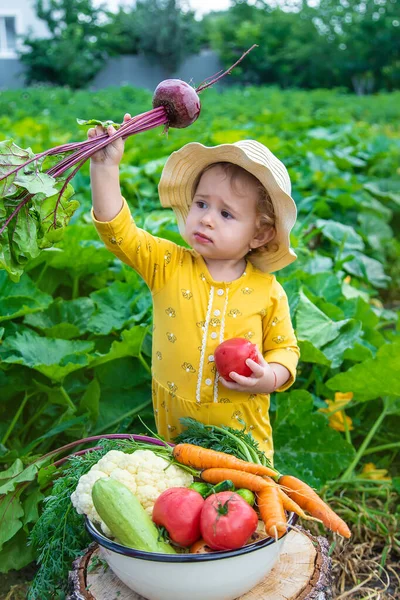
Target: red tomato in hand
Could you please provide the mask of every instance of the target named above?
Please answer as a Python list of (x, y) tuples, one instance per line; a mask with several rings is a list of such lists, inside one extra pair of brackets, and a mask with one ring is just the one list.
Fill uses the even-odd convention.
[(249, 358), (259, 363), (256, 345), (243, 338), (232, 338), (221, 343), (216, 349), (214, 355), (216, 367), (221, 377), (228, 381), (234, 381), (229, 377), (229, 373), (233, 371), (239, 374), (247, 377), (252, 374), (252, 370), (247, 365), (245, 361)]
[(258, 518), (254, 509), (239, 495), (229, 491), (214, 494), (206, 499), (201, 514), (200, 527), (202, 536), (207, 545), (214, 550), (232, 550), (242, 547), (249, 539), (256, 529), (258, 524)]
[(200, 516), (204, 503), (204, 499), (199, 493), (194, 490), (182, 487), (175, 487), (166, 490), (160, 494), (155, 503), (152, 515), (153, 522), (160, 526), (165, 527), (172, 541), (182, 546), (189, 546), (201, 537), (200, 530)]

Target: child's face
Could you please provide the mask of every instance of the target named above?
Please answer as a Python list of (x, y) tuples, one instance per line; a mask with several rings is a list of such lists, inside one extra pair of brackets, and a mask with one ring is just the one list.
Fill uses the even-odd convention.
[(215, 260), (239, 260), (247, 254), (250, 248), (255, 248), (265, 243), (264, 236), (260, 235), (256, 210), (257, 204), (257, 191), (256, 187), (239, 182), (240, 196), (232, 189), (230, 179), (219, 166), (217, 166), (206, 171), (201, 177), (192, 202), (186, 222), (185, 235), (187, 242), (206, 259)]

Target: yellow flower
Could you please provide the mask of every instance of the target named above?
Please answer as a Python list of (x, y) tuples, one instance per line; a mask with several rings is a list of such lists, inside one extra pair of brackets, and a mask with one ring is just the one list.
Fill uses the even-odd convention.
[(354, 395), (353, 392), (349, 392), (345, 393), (336, 392), (335, 395), (335, 399), (336, 407), (338, 407), (339, 403), (344, 406), (345, 405), (352, 400)]
[(358, 477), (362, 479), (378, 480), (385, 481), (391, 481), (391, 477), (387, 475), (389, 474), (387, 469), (379, 469), (372, 463), (368, 463), (364, 465), (361, 473)]
[(383, 308), (383, 304), (382, 303), (379, 299), (375, 298), (371, 298), (370, 300), (370, 304), (373, 306), (377, 307), (377, 308), (381, 309)]
[(347, 428), (349, 431), (354, 429), (351, 418), (345, 414), (344, 410), (337, 410), (342, 408), (351, 401), (353, 397), (353, 393), (351, 392), (344, 393), (336, 392), (334, 401), (327, 399), (324, 401), (328, 404), (328, 408), (322, 408), (318, 411), (325, 413), (329, 416), (329, 426), (337, 431), (346, 432), (345, 419), (347, 424)]
[(345, 277), (344, 280), (345, 283), (350, 284), (351, 280), (351, 276), (349, 275)]

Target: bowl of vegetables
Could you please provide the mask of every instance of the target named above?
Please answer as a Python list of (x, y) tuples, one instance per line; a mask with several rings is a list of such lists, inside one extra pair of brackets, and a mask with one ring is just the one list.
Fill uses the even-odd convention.
[[(248, 462), (229, 454), (191, 444), (170, 445), (155, 439), (133, 436), (132, 449), (110, 450), (82, 476), (71, 499), (77, 511), (86, 515), (86, 528), (93, 540), (97, 542), (104, 560), (123, 583), (148, 600), (227, 600), (237, 598), (257, 585), (270, 571), (280, 554), (287, 533), (298, 517), (294, 513), (278, 515), (266, 521), (266, 515), (270, 508), (264, 506), (263, 490), (278, 489), (277, 484), (261, 477), (273, 473), (268, 467)], [(228, 468), (200, 468), (196, 460), (201, 460), (203, 467), (223, 463)]]
[[(193, 552), (159, 553), (137, 550), (121, 544), (105, 536), (100, 529), (87, 519), (86, 523), (88, 532), (99, 545), (102, 557), (112, 570), (125, 585), (148, 600), (222, 600), (232, 600), (239, 597), (249, 591), (265, 578), (279, 557), (285, 540), (285, 534), (277, 540), (261, 534), (257, 540), (234, 550), (212, 551), (205, 545), (203, 540), (192, 546)], [(293, 512), (289, 517), (288, 524), (293, 525), (297, 517)]]
[(97, 461), (79, 457), (86, 465), (71, 496), (71, 502), (78, 513), (84, 515), (87, 532), (98, 544), (103, 558), (121, 581), (132, 590), (149, 600), (232, 600), (246, 594), (266, 577), (279, 557), (288, 534), (298, 518), (316, 520), (348, 539), (351, 533), (345, 522), (305, 483), (293, 476), (280, 474), (272, 465), (249, 432), (203, 424), (188, 418), (184, 422), (185, 431), (178, 436), (174, 445), (159, 438), (123, 434), (111, 435), (113, 447), (108, 451), (110, 440), (100, 441)]

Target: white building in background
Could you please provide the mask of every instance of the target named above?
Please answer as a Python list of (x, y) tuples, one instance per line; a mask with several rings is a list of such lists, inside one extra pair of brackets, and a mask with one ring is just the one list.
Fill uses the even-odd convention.
[(20, 37), (30, 33), (38, 37), (44, 37), (48, 35), (46, 24), (36, 16), (34, 0), (0, 0), (0, 89), (11, 87), (21, 87), (23, 84), (23, 70), (18, 58), (17, 50), (21, 43)]
[(34, 6), (35, 4), (34, 0), (0, 0), (0, 59), (13, 59), (17, 58), (16, 52), (19, 35), (25, 35), (31, 31), (36, 37), (42, 37), (46, 35), (47, 29), (45, 23), (37, 18)]

